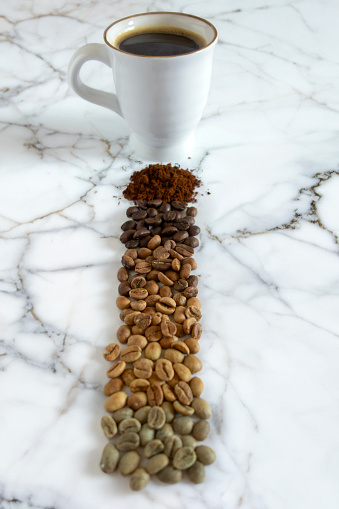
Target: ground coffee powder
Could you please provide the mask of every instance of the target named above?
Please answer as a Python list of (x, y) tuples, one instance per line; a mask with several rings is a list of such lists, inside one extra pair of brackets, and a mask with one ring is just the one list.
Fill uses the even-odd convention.
[(125, 198), (131, 200), (149, 200), (160, 199), (164, 202), (170, 202), (174, 200), (180, 201), (186, 204), (190, 202), (195, 202), (197, 193), (196, 188), (201, 187), (201, 182), (197, 177), (193, 175), (192, 171), (182, 169), (177, 166), (157, 164), (152, 164), (142, 170), (134, 172), (131, 176), (129, 186), (122, 192)]

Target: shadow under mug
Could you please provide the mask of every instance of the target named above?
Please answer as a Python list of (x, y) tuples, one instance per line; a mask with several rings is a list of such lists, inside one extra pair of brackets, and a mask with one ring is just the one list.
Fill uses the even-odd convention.
[[(189, 14), (166, 12), (151, 12), (126, 17), (111, 24), (104, 32), (104, 44), (93, 43), (85, 45), (76, 51), (69, 64), (68, 79), (71, 86), (78, 95), (91, 102), (107, 108), (122, 116), (126, 121), (131, 131), (130, 143), (132, 148), (141, 158), (156, 161), (168, 161), (188, 155), (193, 146), (194, 131), (202, 115), (207, 100), (211, 76), (213, 54), (218, 35), (214, 26), (206, 20)], [(137, 55), (120, 50), (116, 44), (118, 36), (148, 26), (174, 27), (195, 33), (204, 39), (205, 43), (201, 48), (189, 53), (170, 56), (151, 56)], [(112, 68), (116, 94), (101, 91), (85, 85), (81, 80), (79, 75), (82, 65), (89, 60), (97, 60)]]

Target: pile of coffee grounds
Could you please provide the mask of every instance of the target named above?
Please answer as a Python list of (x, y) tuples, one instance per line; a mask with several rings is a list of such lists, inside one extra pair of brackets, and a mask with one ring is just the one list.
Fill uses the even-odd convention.
[(192, 170), (184, 170), (177, 166), (158, 164), (151, 164), (142, 170), (134, 172), (131, 176), (129, 186), (122, 192), (125, 198), (132, 201), (141, 200), (149, 200), (160, 199), (164, 202), (168, 203), (174, 200), (182, 202), (186, 204), (190, 202), (195, 202), (197, 193), (196, 188), (200, 187), (202, 183), (192, 172)]

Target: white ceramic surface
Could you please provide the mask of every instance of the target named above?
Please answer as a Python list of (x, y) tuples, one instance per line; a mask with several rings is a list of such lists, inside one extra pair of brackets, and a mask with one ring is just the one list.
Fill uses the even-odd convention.
[[(105, 44), (88, 44), (77, 50), (73, 56), (69, 65), (68, 77), (70, 85), (82, 98), (110, 109), (123, 116), (132, 132), (131, 145), (139, 157), (161, 162), (172, 156), (177, 158), (192, 155), (193, 151), (193, 133), (201, 117), (207, 101), (212, 67), (213, 54), (217, 39), (216, 29), (209, 23), (202, 19), (184, 14), (183, 13), (147, 13), (126, 18), (114, 22), (105, 30), (104, 37)], [(132, 30), (149, 27), (174, 27), (193, 32), (202, 37), (206, 44), (203, 48), (188, 54), (168, 57), (148, 57), (130, 54), (118, 49), (116, 41), (118, 37)], [(80, 77), (81, 66), (91, 60), (97, 60), (112, 68), (116, 94), (110, 93), (89, 87), (83, 83)]]
[[(78, 1), (2, 2), (1, 33), (2, 104), (1, 115), (0, 247), (0, 509), (188, 509), (337, 509), (339, 505), (338, 364), (339, 310), (339, 208), (338, 1), (212, 0), (208, 2), (105, 0)], [(118, 237), (128, 203), (121, 196), (132, 172), (145, 166), (128, 147), (129, 131), (124, 120), (105, 109), (83, 101), (70, 90), (66, 80), (67, 64), (78, 46), (98, 42), (110, 21), (150, 8), (189, 12), (209, 19), (219, 31), (209, 97), (204, 115), (196, 130), (196, 146), (191, 159), (177, 160), (184, 168), (195, 168), (204, 185), (199, 195), (199, 224), (202, 230), (201, 247), (197, 254), (204, 331), (199, 354), (204, 364), (205, 397), (213, 407), (212, 432), (206, 443), (218, 450), (218, 461), (206, 470), (205, 484), (166, 486), (154, 481), (141, 494), (130, 493), (127, 479), (102, 474), (97, 463), (106, 440), (100, 429), (106, 366), (102, 352), (120, 324), (115, 304), (117, 285), (115, 277), (122, 252)], [(92, 86), (111, 92), (112, 72), (100, 63), (87, 63), (82, 78)]]

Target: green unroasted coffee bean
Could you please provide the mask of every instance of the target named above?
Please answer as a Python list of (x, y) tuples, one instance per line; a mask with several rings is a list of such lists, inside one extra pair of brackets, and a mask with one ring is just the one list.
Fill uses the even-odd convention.
[(180, 449), (174, 454), (173, 461), (173, 466), (178, 469), (181, 470), (185, 470), (191, 467), (195, 462), (197, 458), (195, 451), (192, 447), (186, 446)]
[(141, 430), (139, 434), (140, 440), (140, 444), (143, 448), (150, 440), (154, 439), (155, 434), (155, 430), (152, 428), (146, 423), (147, 424), (143, 424)]
[(169, 462), (169, 458), (164, 454), (162, 453), (151, 457), (147, 462), (146, 465), (146, 470), (151, 474), (155, 474), (159, 472), (167, 466)]
[(194, 408), (188, 405), (184, 405), (179, 402), (177, 400), (173, 402), (173, 407), (176, 412), (181, 414), (185, 416), (190, 416), (194, 414)]
[(197, 446), (197, 441), (193, 436), (189, 435), (185, 435), (181, 437), (182, 442), (183, 446), (189, 446), (193, 448), (194, 450)]
[(195, 449), (198, 461), (199, 461), (205, 465), (209, 465), (213, 463), (216, 459), (216, 454), (213, 449), (207, 446), (201, 445)]
[(164, 450), (164, 445), (161, 440), (157, 439), (156, 439), (149, 441), (146, 445), (144, 449), (144, 454), (146, 458), (150, 458), (155, 455), (158, 454), (162, 453)]
[(122, 420), (133, 417), (133, 411), (131, 408), (125, 407), (118, 410), (113, 413), (113, 417), (116, 422), (116, 423), (120, 423)]
[(193, 427), (192, 434), (195, 439), (199, 441), (203, 441), (204, 440), (209, 436), (210, 430), (210, 424), (205, 420), (200, 420), (195, 423)]
[(172, 427), (171, 424), (167, 423), (165, 423), (165, 424), (160, 430), (156, 431), (156, 438), (162, 441), (163, 441), (168, 437), (172, 436), (174, 432)]
[(157, 430), (161, 429), (164, 425), (166, 421), (166, 416), (164, 410), (159, 406), (153, 406), (150, 411), (148, 415), (148, 425), (152, 428)]
[(129, 418), (122, 420), (119, 424), (119, 432), (122, 433), (130, 432), (134, 432), (138, 433), (141, 429), (141, 424), (137, 419), (133, 418)]
[(101, 426), (107, 438), (112, 438), (116, 435), (118, 430), (117, 425), (114, 419), (110, 415), (106, 415), (102, 417), (101, 422)]
[(196, 461), (193, 465), (193, 466), (189, 468), (187, 472), (190, 479), (193, 483), (198, 484), (204, 481), (205, 475), (205, 469), (204, 465), (200, 461)]
[(139, 491), (143, 489), (147, 484), (149, 482), (150, 476), (146, 470), (147, 469), (141, 468), (137, 468), (133, 474), (132, 475), (130, 481), (130, 486), (131, 490), (135, 491)]
[(113, 444), (109, 443), (104, 447), (101, 458), (100, 463), (100, 467), (102, 471), (106, 473), (110, 473), (114, 472), (117, 466), (119, 459), (119, 452), (115, 446)]
[(169, 458), (173, 458), (173, 457), (177, 450), (178, 450), (183, 447), (183, 443), (180, 437), (176, 435), (174, 435), (167, 437), (164, 441), (164, 452)]
[(212, 414), (211, 408), (209, 404), (202, 398), (198, 397), (192, 401), (191, 405), (194, 409), (195, 410), (195, 414), (201, 419), (207, 419), (211, 418)]
[(172, 422), (175, 416), (175, 411), (171, 402), (165, 401), (167, 402), (162, 403), (161, 407), (164, 411), (165, 413), (166, 423), (168, 423)]
[(132, 474), (136, 469), (139, 465), (141, 460), (140, 456), (137, 451), (132, 450), (134, 451), (129, 451), (124, 454), (120, 459), (118, 466), (118, 469), (121, 475), (126, 476)]
[(182, 479), (182, 471), (175, 468), (171, 465), (166, 466), (163, 470), (159, 472), (157, 476), (160, 481), (169, 484), (175, 484), (181, 481)]
[(145, 424), (146, 423), (148, 418), (148, 414), (151, 408), (150, 406), (145, 406), (136, 411), (134, 415), (134, 418), (138, 420), (141, 424)]
[(126, 432), (119, 436), (116, 442), (116, 446), (119, 451), (130, 451), (135, 449), (139, 446), (140, 442), (140, 439), (138, 434), (134, 432)]
[(175, 432), (181, 435), (186, 435), (191, 433), (193, 426), (193, 421), (190, 417), (184, 416), (177, 416), (173, 421), (173, 427)]

